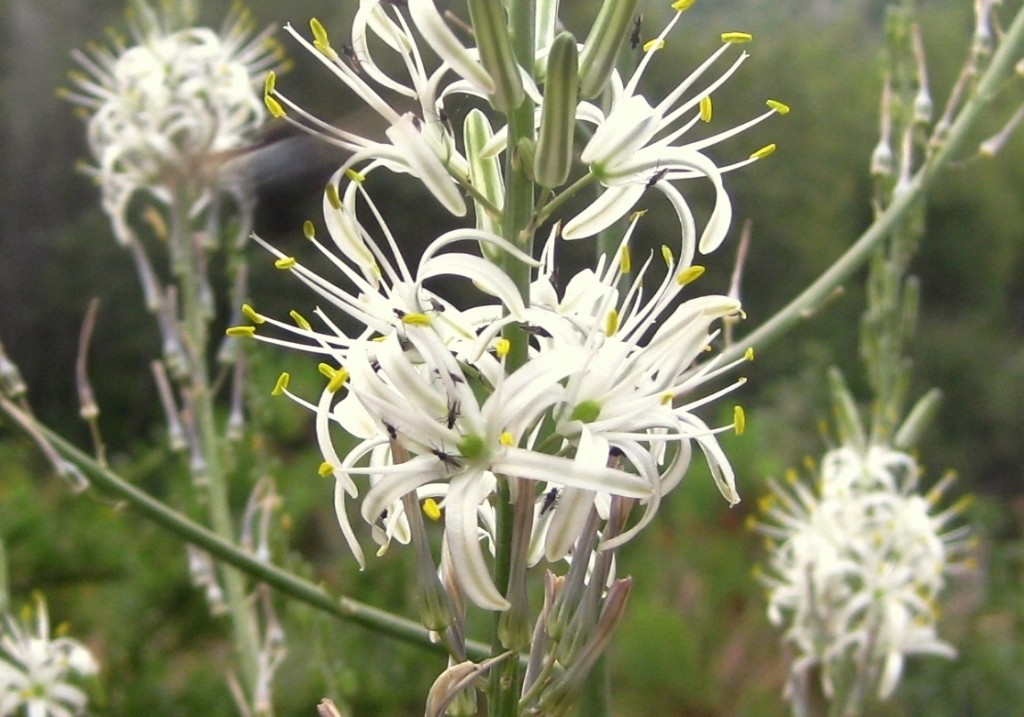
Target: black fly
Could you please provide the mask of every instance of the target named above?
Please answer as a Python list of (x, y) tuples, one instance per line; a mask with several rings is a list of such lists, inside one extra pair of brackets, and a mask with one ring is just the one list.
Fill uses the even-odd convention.
[(636, 50), (641, 45), (641, 32), (642, 14), (640, 14), (635, 18), (632, 30), (629, 37), (630, 46), (632, 50)]
[(462, 468), (462, 462), (458, 457), (435, 448), (431, 448), (431, 453), (437, 457), (446, 467), (454, 470), (458, 470)]
[(545, 494), (539, 515), (543, 515), (555, 507), (559, 496), (559, 492), (558, 488), (552, 488)]
[(446, 418), (446, 424), (449, 429), (453, 428), (457, 419), (460, 406), (458, 399), (450, 399), (448, 403)]
[(668, 168), (664, 168), (657, 171), (648, 181), (646, 187), (652, 187), (660, 181), (666, 176), (668, 172)]

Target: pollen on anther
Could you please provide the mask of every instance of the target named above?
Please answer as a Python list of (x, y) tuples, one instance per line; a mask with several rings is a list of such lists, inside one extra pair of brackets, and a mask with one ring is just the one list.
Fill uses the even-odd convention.
[(782, 115), (788, 114), (790, 111), (790, 107), (786, 104), (779, 101), (768, 99), (765, 104), (771, 109)]
[(329, 462), (325, 461), (320, 464), (318, 468), (318, 473), (322, 478), (331, 477), (334, 473), (334, 468)]
[(511, 343), (508, 339), (500, 338), (495, 342), (495, 349), (498, 357), (503, 358), (508, 355), (511, 349)]
[(505, 431), (500, 434), (499, 439), (499, 443), (504, 446), (509, 447), (514, 446), (515, 442), (512, 434), (507, 431)]
[(306, 238), (311, 241), (315, 239), (315, 226), (312, 221), (306, 220), (303, 224), (303, 233)]
[(293, 257), (283, 257), (275, 260), (274, 265), (277, 269), (286, 270), (293, 268), (297, 264), (297, 260)]
[(349, 377), (349, 372), (343, 368), (339, 368), (334, 374), (328, 383), (327, 390), (331, 393), (335, 393), (342, 387)]
[(771, 143), (757, 150), (750, 155), (750, 159), (762, 159), (768, 157), (776, 151), (777, 147), (776, 143)]
[(345, 176), (350, 180), (360, 184), (364, 183), (366, 179), (365, 175), (352, 168), (350, 168), (345, 170)]
[(725, 32), (721, 34), (721, 41), (725, 43), (740, 44), (752, 41), (752, 36), (750, 33), (740, 32)]
[(277, 396), (281, 395), (286, 391), (290, 378), (290, 374), (286, 372), (282, 372), (278, 378), (271, 393), (272, 396)]
[(735, 433), (738, 437), (744, 434), (745, 428), (745, 413), (741, 405), (736, 405), (734, 408), (734, 418), (733, 422)]
[(693, 265), (681, 271), (680, 271), (676, 278), (676, 281), (679, 286), (685, 286), (697, 279), (705, 273), (705, 267), (701, 265)]
[(665, 40), (659, 38), (659, 39), (650, 40), (644, 44), (642, 48), (644, 52), (648, 52), (660, 50), (666, 46)]
[(237, 338), (253, 338), (257, 329), (253, 326), (235, 326), (227, 328), (225, 332), (227, 336)]
[(701, 98), (699, 105), (699, 114), (702, 121), (706, 123), (710, 123), (712, 118), (712, 101), (710, 95), (706, 95)]
[(679, 12), (682, 12), (690, 8), (697, 0), (677, 0), (671, 4), (671, 8)]
[(744, 359), (748, 361), (753, 361), (755, 357), (755, 352), (753, 347), (748, 347), (744, 353)]
[(310, 330), (311, 326), (307, 320), (298, 312), (295, 310), (290, 310), (289, 315), (299, 328), (306, 330)]
[(438, 521), (442, 517), (441, 510), (435, 499), (431, 498), (428, 498), (423, 501), (422, 508), (424, 514), (432, 521)]
[(270, 95), (264, 95), (264, 102), (267, 109), (273, 118), (284, 118), (287, 114), (280, 102)]
[(332, 183), (328, 183), (325, 188), (325, 194), (328, 201), (334, 210), (339, 210), (343, 207), (341, 201), (337, 187)]
[(258, 325), (266, 322), (266, 319), (255, 311), (251, 305), (247, 304), (243, 304), (241, 308), (242, 314), (253, 323)]

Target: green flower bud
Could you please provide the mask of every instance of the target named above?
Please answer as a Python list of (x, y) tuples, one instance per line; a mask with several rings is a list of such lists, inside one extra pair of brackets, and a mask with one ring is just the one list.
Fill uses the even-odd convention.
[(638, 0), (605, 0), (597, 18), (584, 44), (584, 48), (580, 58), (580, 76), (579, 95), (586, 99), (594, 98), (602, 92), (614, 67), (618, 55), (628, 35), (629, 26), (633, 19)]
[(570, 33), (562, 32), (555, 38), (548, 59), (540, 129), (534, 160), (534, 175), (537, 183), (544, 187), (553, 188), (565, 183), (571, 169), (578, 88), (578, 56), (576, 40)]
[[(504, 186), (500, 158), (496, 155), (485, 157), (481, 154), (484, 147), (492, 138), (493, 132), (485, 114), (475, 108), (467, 114), (463, 126), (464, 139), (469, 169), (469, 176), (474, 188), (489, 201), (492, 207), (504, 208)], [(476, 228), (501, 235), (501, 217), (492, 215), (481, 202), (475, 201)], [(488, 251), (490, 247), (484, 246), (484, 252)]]
[(520, 71), (512, 50), (509, 31), (504, 15), (502, 4), (493, 0), (469, 0), (468, 5), (480, 56), (481, 63), (495, 85), (492, 103), (497, 110), (507, 113), (517, 108), (524, 101), (524, 93)]

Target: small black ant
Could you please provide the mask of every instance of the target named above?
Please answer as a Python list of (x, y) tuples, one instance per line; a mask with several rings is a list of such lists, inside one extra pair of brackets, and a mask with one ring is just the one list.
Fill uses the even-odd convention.
[(389, 436), (390, 440), (394, 441), (397, 440), (398, 435), (397, 430), (394, 426), (389, 423), (384, 422), (384, 426)]

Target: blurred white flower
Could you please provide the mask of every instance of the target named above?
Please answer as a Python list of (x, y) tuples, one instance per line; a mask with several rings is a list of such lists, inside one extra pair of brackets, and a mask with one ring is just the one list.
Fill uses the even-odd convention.
[(0, 715), (23, 715), (27, 717), (70, 717), (83, 714), (87, 703), (86, 695), (74, 682), (97, 673), (98, 667), (90, 652), (79, 642), (67, 637), (51, 638), (50, 624), (45, 601), (41, 595), (35, 594), (35, 608), (26, 607), (22, 621), (5, 614), (0, 625)]
[(117, 38), (110, 49), (96, 45), (72, 53), (83, 71), (70, 75), (76, 90), (65, 91), (68, 99), (82, 107), (88, 123), (88, 141), (95, 164), (85, 167), (103, 189), (103, 206), (113, 222), (117, 239), (126, 244), (132, 240), (127, 217), (130, 202), (138, 192), (148, 192), (163, 204), (171, 204), (185, 181), (202, 186), (199, 196), (187, 196), (193, 215), (198, 214), (227, 180), (219, 171), (223, 161), (253, 142), (255, 131), (263, 124), (266, 113), (257, 88), (263, 84), (263, 73), (280, 63), (279, 51), (266, 31), (253, 36), (249, 15), (239, 7), (227, 18), (221, 31), (192, 26), (194, 3), (161, 3), (156, 10), (141, 0), (132, 5), (129, 39)]
[(798, 675), (820, 667), (824, 694), (834, 696), (837, 681), (856, 673), (882, 700), (890, 696), (898, 683), (907, 655), (932, 654), (950, 658), (957, 654), (952, 646), (937, 637), (937, 602), (950, 572), (963, 562), (968, 544), (966, 528), (949, 528), (963, 505), (937, 512), (935, 508), (951, 476), (923, 496), (916, 492), (919, 470), (911, 455), (875, 444), (862, 453), (846, 445), (829, 452), (824, 457), (816, 491), (791, 476), (786, 487), (776, 484), (766, 500), (763, 521), (756, 528), (769, 538), (771, 546), (764, 577), (768, 590), (770, 620), (785, 630), (785, 640), (797, 651), (792, 671)]

